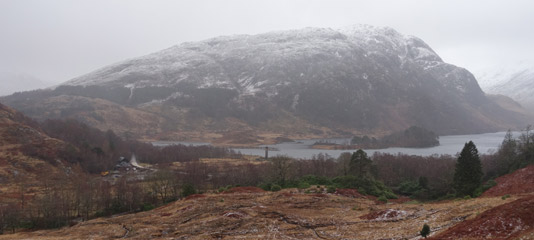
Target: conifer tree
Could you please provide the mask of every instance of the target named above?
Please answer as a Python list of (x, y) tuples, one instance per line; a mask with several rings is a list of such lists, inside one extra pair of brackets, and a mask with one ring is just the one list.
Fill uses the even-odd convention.
[(430, 234), (430, 229), (429, 225), (425, 224), (424, 225), (421, 231), (420, 232), (421, 236), (425, 238), (429, 235), (427, 234)]
[(461, 196), (460, 197), (468, 195), (472, 196), (476, 189), (481, 185), (482, 175), (483, 175), (481, 162), (478, 153), (478, 151), (475, 145), (472, 141), (469, 141), (464, 147), (461, 152), (456, 164), (455, 172), (454, 177), (453, 186), (456, 191), (457, 196)]
[(366, 152), (361, 149), (360, 149), (353, 153), (351, 157), (349, 165), (350, 173), (355, 174), (360, 177), (368, 177), (370, 174), (371, 167), (372, 163), (371, 159), (367, 156)]

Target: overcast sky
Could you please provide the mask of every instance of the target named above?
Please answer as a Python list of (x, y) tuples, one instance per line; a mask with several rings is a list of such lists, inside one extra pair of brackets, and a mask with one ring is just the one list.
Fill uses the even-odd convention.
[(245, 0), (178, 0), (174, 1), (152, 0), (148, 1), (124, 0), (88, 0), (84, 1), (68, 0), (0, 0), (0, 72), (22, 73), (31, 75), (49, 82), (59, 83), (115, 62), (151, 53), (187, 41), (196, 41), (221, 35), (242, 34), (253, 34), (277, 30), (295, 29), (306, 27), (328, 27), (335, 28), (356, 24), (366, 24), (392, 27), (404, 34), (417, 36), (424, 40), (447, 62), (473, 70), (498, 64), (532, 61), (534, 52), (534, 1), (528, 0), (477, 1), (455, 0), (390, 0), (348, 1), (324, 0), (265, 0), (261, 1)]

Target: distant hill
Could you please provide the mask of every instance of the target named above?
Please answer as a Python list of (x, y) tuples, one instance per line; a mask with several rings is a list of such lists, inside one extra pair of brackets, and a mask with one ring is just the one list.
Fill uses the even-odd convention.
[(507, 96), (517, 101), (525, 108), (534, 113), (534, 64), (531, 64), (523, 62), (512, 66), (508, 66), (494, 67), (487, 69), (478, 70), (476, 73), (478, 79), (483, 90), (492, 94), (498, 94)]
[(340, 29), (310, 28), (253, 35), (224, 36), (197, 42), (184, 43), (149, 55), (120, 62), (68, 81), (55, 89), (16, 94), (2, 98), (5, 103), (37, 119), (52, 117), (75, 118), (104, 130), (110, 128), (122, 135), (148, 139), (187, 140), (206, 140), (217, 143), (267, 143), (277, 137), (301, 138), (364, 135), (384, 135), (413, 126), (420, 126), (439, 134), (462, 134), (486, 132), (526, 126), (528, 119), (523, 114), (505, 109), (486, 97), (471, 73), (465, 69), (446, 63), (420, 38), (403, 35), (391, 28), (361, 25)]
[(23, 74), (17, 74), (5, 72), (0, 72), (0, 82), (2, 87), (0, 89), (0, 96), (4, 96), (12, 94), (16, 92), (20, 92), (44, 88), (49, 87), (53, 84), (48, 83), (37, 78), (29, 75)]

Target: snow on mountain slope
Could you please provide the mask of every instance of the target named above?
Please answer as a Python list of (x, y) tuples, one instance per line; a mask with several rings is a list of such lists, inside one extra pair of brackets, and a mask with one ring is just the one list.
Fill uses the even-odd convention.
[(496, 94), (501, 94), (512, 98), (522, 104), (526, 108), (534, 110), (534, 64), (526, 62), (520, 62), (522, 63), (507, 66), (495, 67), (488, 69), (479, 70), (476, 72), (480, 85), (487, 93)]
[[(216, 37), (202, 41), (183, 43), (155, 53), (117, 63), (76, 78), (43, 95), (71, 95), (105, 99), (121, 105), (156, 114), (164, 119), (159, 126), (166, 126), (160, 131), (143, 131), (148, 133), (190, 130), (228, 131), (228, 123), (239, 121), (239, 129), (257, 129), (283, 132), (289, 129), (298, 129), (305, 122), (314, 126), (304, 130), (294, 130), (300, 134), (321, 134), (325, 128), (343, 134), (399, 131), (415, 125), (443, 134), (452, 134), (494, 131), (524, 124), (523, 117), (510, 113), (488, 99), (471, 73), (465, 69), (446, 63), (421, 39), (399, 33), (392, 28), (357, 25), (340, 29), (322, 28), (309, 28), (252, 35), (240, 35)], [(32, 98), (24, 94), (6, 98), (6, 103), (25, 108), (24, 113), (36, 114), (44, 110), (30, 108), (32, 104), (23, 104)]]
[[(193, 82), (200, 88), (216, 87), (236, 89), (245, 94), (252, 94), (261, 90), (275, 93), (276, 87), (311, 80), (305, 69), (293, 76), (263, 78), (265, 72), (272, 72), (272, 68), (301, 59), (314, 58), (319, 61), (333, 55), (340, 61), (356, 63), (364, 62), (363, 58), (382, 60), (393, 60), (395, 65), (401, 66), (409, 62), (415, 62), (426, 70), (437, 67), (450, 68), (431, 48), (418, 38), (403, 35), (390, 28), (364, 25), (357, 25), (342, 29), (314, 28), (307, 28), (299, 30), (272, 32), (253, 36), (241, 35), (217, 37), (200, 42), (184, 43), (150, 55), (118, 63), (98, 70), (65, 83), (67, 85), (113, 85), (120, 85), (130, 88), (141, 88), (149, 86), (172, 86), (183, 81)], [(458, 89), (465, 89), (463, 81), (446, 82), (446, 77), (442, 83)], [(353, 73), (357, 71), (364, 77), (369, 75), (361, 65), (355, 63)], [(191, 72), (195, 68), (199, 70)]]

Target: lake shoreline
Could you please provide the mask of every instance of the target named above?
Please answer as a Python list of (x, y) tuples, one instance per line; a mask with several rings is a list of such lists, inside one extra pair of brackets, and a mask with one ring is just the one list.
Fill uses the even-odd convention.
[[(462, 149), (464, 144), (469, 141), (473, 141), (477, 147), (480, 154), (485, 154), (497, 151), (504, 138), (505, 132), (497, 132), (495, 133), (490, 133), (463, 135), (448, 135), (439, 137), (440, 145), (438, 146), (426, 148), (399, 148), (369, 149), (362, 149), (370, 155), (375, 153), (398, 154), (402, 154), (422, 156), (439, 155), (450, 155), (455, 156)], [(299, 159), (310, 159), (319, 154), (327, 154), (332, 157), (337, 158), (341, 153), (354, 151), (357, 149), (314, 149), (313, 144), (318, 141), (327, 141), (336, 144), (346, 144), (350, 143), (351, 138), (314, 138), (312, 139), (297, 139), (292, 142), (286, 142), (273, 144), (254, 146), (230, 146), (229, 148), (247, 155), (264, 156), (265, 152), (265, 147), (269, 147), (271, 152), (269, 156), (283, 155)], [(187, 145), (191, 142), (185, 142), (165, 141), (168, 145), (175, 144), (183, 144)], [(520, 136), (521, 132), (513, 132), (515, 138)], [(202, 143), (206, 145), (219, 146), (216, 144)]]

